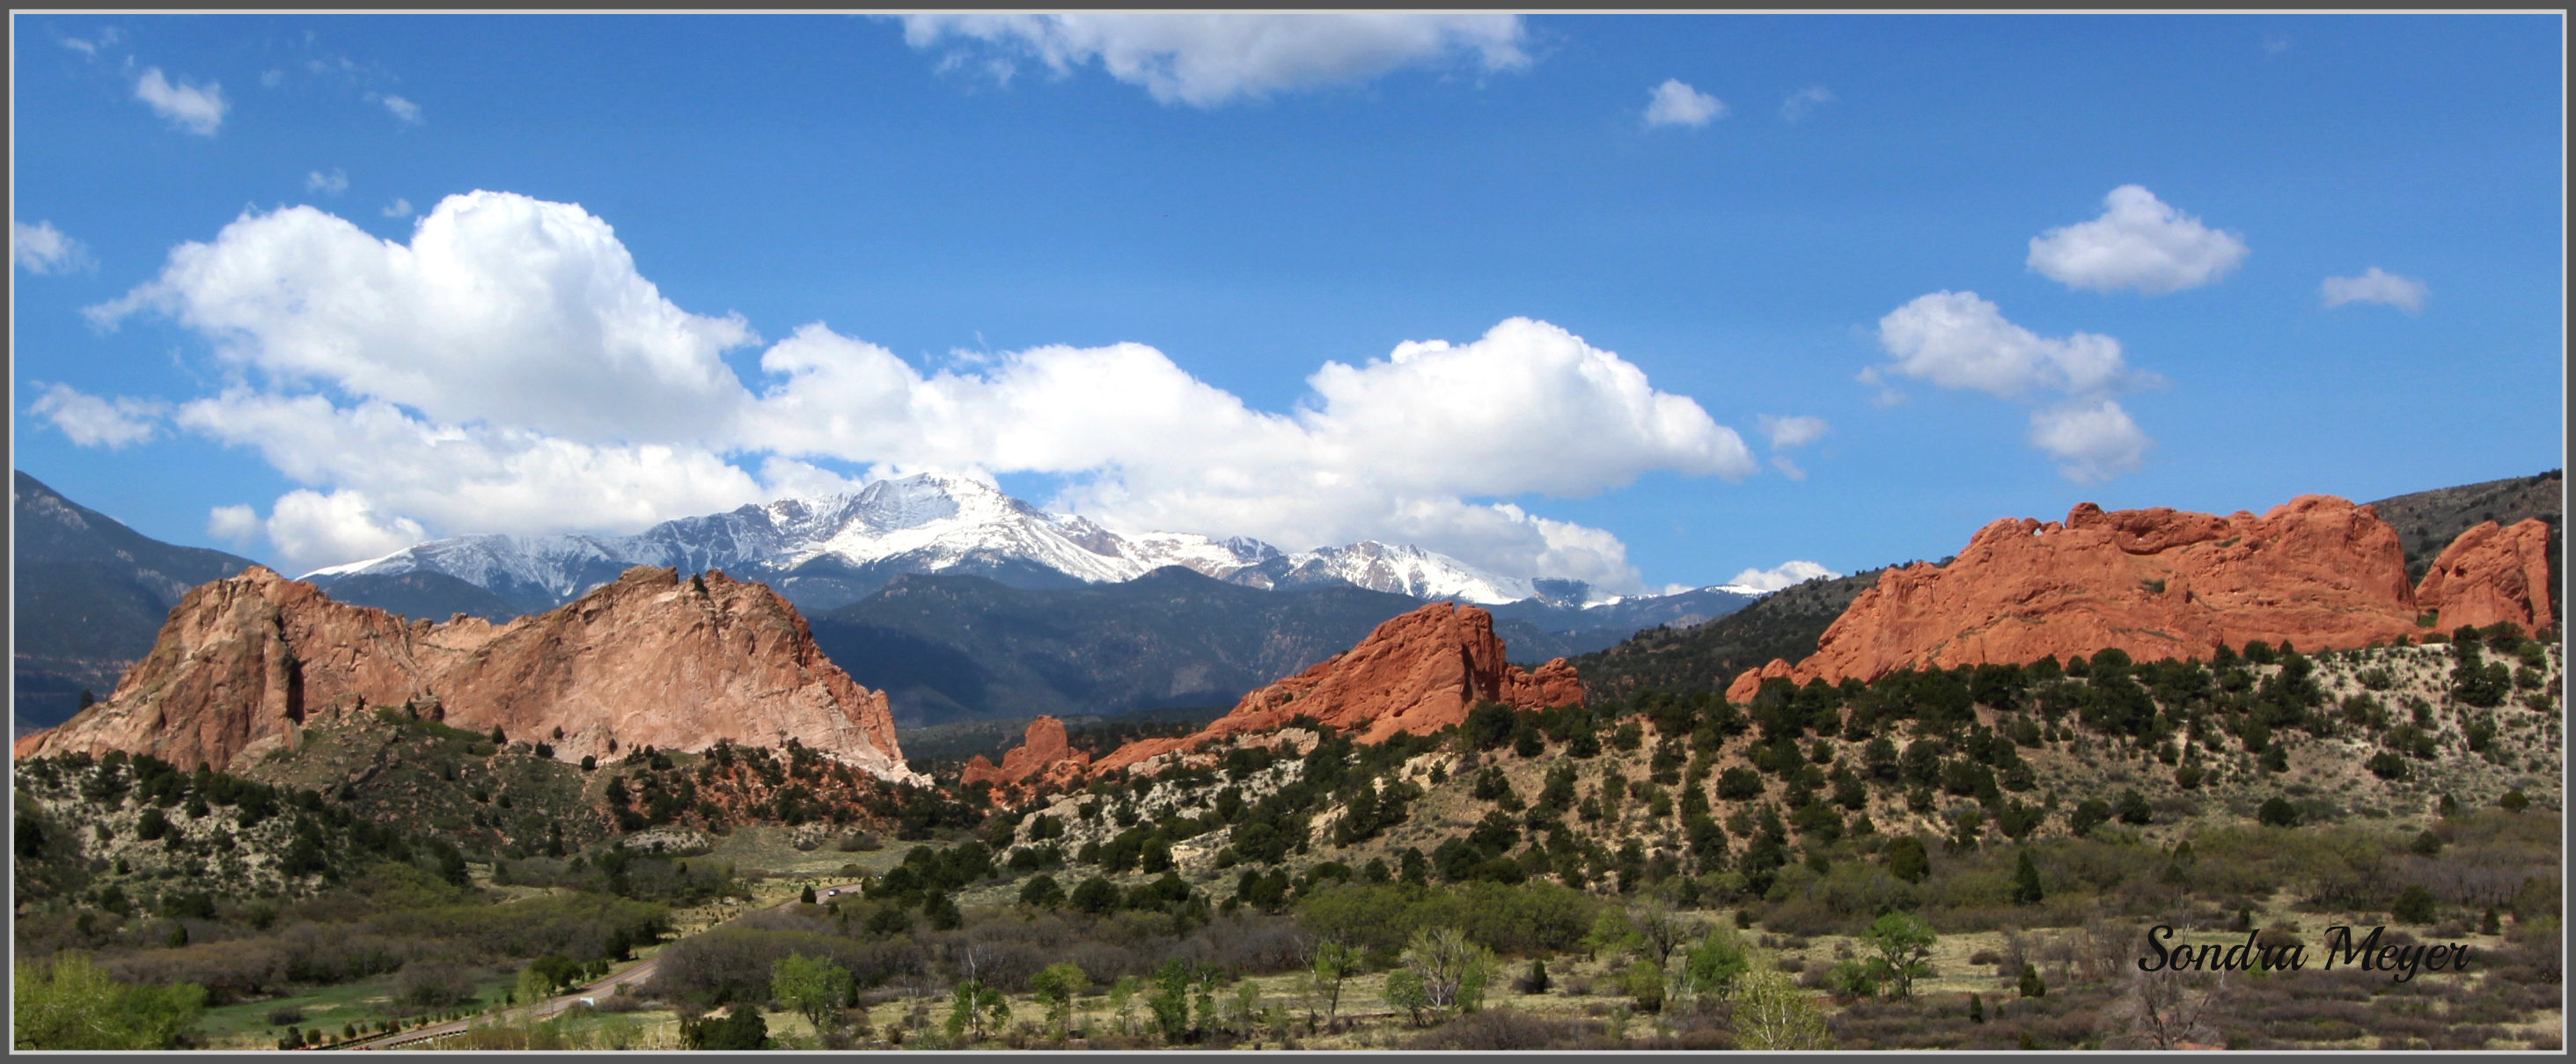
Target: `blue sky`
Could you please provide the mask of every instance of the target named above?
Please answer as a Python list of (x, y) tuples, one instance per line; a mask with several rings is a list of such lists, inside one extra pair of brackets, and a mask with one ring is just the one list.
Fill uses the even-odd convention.
[(1419, 543), (1498, 570), (1636, 587), (1710, 584), (1798, 559), (1841, 571), (1953, 552), (1983, 522), (2100, 504), (2260, 511), (2306, 491), (2367, 498), (2551, 469), (2564, 451), (2562, 21), (2555, 16), (1106, 17), (918, 20), (825, 16), (104, 16), (14, 15), (15, 465), (155, 537), (234, 550), (297, 571), (457, 532), (611, 531), (923, 467), (982, 469), (1018, 495), (1123, 526), (1256, 535), (1292, 549), (1370, 538)]

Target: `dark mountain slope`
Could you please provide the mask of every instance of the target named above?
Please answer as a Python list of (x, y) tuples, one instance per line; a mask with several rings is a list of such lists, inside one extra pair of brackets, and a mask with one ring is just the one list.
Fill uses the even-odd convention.
[(491, 592), (456, 577), (432, 571), (418, 570), (391, 574), (363, 573), (341, 578), (327, 587), (327, 593), (334, 601), (378, 608), (413, 618), (443, 622), (458, 614), (474, 616), (503, 624), (525, 613), (544, 611), (523, 609)]
[(14, 710), (22, 722), (46, 727), (65, 719), (77, 708), (79, 693), (86, 688), (104, 699), (127, 666), (148, 652), (172, 609), (189, 587), (241, 573), (252, 561), (216, 550), (172, 545), (147, 537), (100, 513), (69, 500), (21, 470), (13, 480), (14, 552)]
[(908, 727), (957, 721), (1054, 715), (1106, 715), (1157, 707), (1230, 704), (1244, 692), (1346, 649), (1384, 621), (1422, 605), (1417, 599), (1345, 586), (1273, 592), (1227, 584), (1175, 566), (1127, 582), (1054, 589), (1012, 588), (978, 576), (900, 575), (871, 597), (812, 620), (817, 645), (861, 683), (890, 693), (900, 723)]
[(1589, 693), (1596, 699), (1620, 697), (1639, 688), (1721, 689), (1745, 668), (1756, 668), (1777, 657), (1796, 661), (1814, 652), (1823, 633), (1860, 593), (1876, 583), (1883, 568), (1837, 578), (1811, 580), (1772, 594), (1732, 614), (1690, 627), (1660, 627), (1641, 631), (1618, 646), (1572, 659)]
[(2368, 503), (2399, 532), (2408, 563), (2409, 578), (2420, 580), (2431, 562), (2463, 531), (2490, 519), (2507, 526), (2528, 518), (2539, 518), (2551, 527), (2549, 561), (2552, 574), (2563, 573), (2563, 471), (2554, 469), (2538, 474), (2400, 495)]

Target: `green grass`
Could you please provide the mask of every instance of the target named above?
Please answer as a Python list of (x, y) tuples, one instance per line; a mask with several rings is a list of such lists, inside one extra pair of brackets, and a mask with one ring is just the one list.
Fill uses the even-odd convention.
[(265, 1047), (284, 1032), (282, 1027), (271, 1027), (266, 1017), (273, 1010), (287, 1006), (299, 1007), (307, 1017), (297, 1025), (307, 1029), (324, 1028), (336, 1035), (340, 1024), (377, 1019), (390, 992), (391, 975), (381, 975), (334, 986), (320, 987), (285, 997), (257, 1000), (206, 1009), (196, 1029), (216, 1046), (246, 1035)]
[[(343, 1025), (355, 1024), (365, 1031), (387, 1015), (394, 975), (384, 974), (333, 986), (317, 987), (288, 995), (206, 1009), (195, 1030), (215, 1048), (272, 1048), (285, 1027), (271, 1025), (266, 1018), (270, 1012), (289, 1005), (300, 1009), (306, 1017), (295, 1025), (308, 1031), (321, 1030), (336, 1040)], [(498, 973), (475, 983), (475, 1002), (463, 1007), (470, 1012), (497, 1001), (514, 986), (515, 973)]]

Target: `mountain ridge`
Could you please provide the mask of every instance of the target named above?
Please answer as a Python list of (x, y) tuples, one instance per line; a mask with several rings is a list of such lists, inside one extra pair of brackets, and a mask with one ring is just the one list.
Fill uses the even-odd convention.
[[(1172, 564), (1221, 580), (1269, 590), (1345, 583), (1414, 597), (1495, 605), (1534, 599), (1562, 607), (1616, 603), (1579, 581), (1500, 576), (1423, 547), (1368, 541), (1290, 553), (1254, 539), (1166, 531), (1120, 534), (1079, 515), (1051, 513), (972, 478), (926, 473), (870, 483), (855, 493), (750, 504), (724, 513), (678, 518), (628, 536), (472, 534), (428, 541), (383, 556), (316, 569), (303, 578), (328, 588), (362, 577), (437, 572), (482, 590), (524, 613), (551, 608), (609, 581), (632, 564), (700, 571), (717, 568), (770, 583), (801, 608), (818, 614), (852, 604), (908, 572), (981, 575), (1015, 587), (1064, 587), (1122, 582)], [(465, 612), (498, 621), (492, 601), (468, 594), (441, 598), (413, 587), (414, 604), (434, 613)], [(366, 602), (372, 587), (352, 598)]]

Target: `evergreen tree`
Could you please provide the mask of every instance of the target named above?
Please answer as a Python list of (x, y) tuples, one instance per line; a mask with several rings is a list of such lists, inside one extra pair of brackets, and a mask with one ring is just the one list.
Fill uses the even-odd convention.
[(2045, 898), (2038, 872), (2028, 850), (2024, 849), (2020, 852), (2014, 880), (2013, 899), (2017, 904), (2035, 904)]

